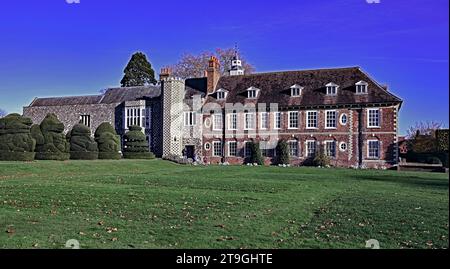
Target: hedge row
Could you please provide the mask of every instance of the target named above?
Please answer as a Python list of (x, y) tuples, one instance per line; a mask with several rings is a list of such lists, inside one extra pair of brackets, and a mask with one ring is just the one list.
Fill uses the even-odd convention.
[[(12, 114), (0, 119), (0, 161), (31, 161), (35, 159), (40, 160), (59, 160), (61, 161), (70, 159), (79, 160), (112, 159), (120, 159), (122, 156), (120, 152), (120, 138), (112, 125), (108, 123), (104, 123), (99, 126), (96, 131), (93, 139), (89, 128), (82, 124), (76, 124), (68, 134), (64, 136), (64, 124), (60, 122), (55, 114), (48, 114), (40, 125), (32, 125), (31, 119), (22, 116), (18, 114)], [(135, 159), (150, 159), (155, 158), (154, 154), (149, 151), (146, 137), (139, 126), (131, 126), (129, 131), (125, 136), (125, 141), (124, 158)]]

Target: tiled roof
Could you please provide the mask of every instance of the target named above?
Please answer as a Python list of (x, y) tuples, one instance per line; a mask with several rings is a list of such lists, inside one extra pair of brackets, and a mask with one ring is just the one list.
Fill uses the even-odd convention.
[[(228, 103), (244, 103), (250, 101), (247, 98), (247, 88), (254, 87), (260, 89), (257, 99), (249, 102), (264, 103), (277, 103), (281, 106), (301, 106), (334, 105), (372, 103), (402, 103), (401, 99), (389, 92), (372, 79), (358, 67), (350, 67), (346, 68), (320, 69), (313, 70), (293, 71), (265, 73), (237, 76), (228, 76), (220, 78), (216, 89), (224, 89), (229, 91), (226, 101)], [(356, 94), (356, 89), (355, 82), (364, 81), (368, 83), (368, 94)], [(331, 82), (339, 85), (338, 91), (336, 96), (327, 96), (325, 85)], [(290, 97), (290, 88), (294, 85), (299, 85), (303, 87), (301, 97)], [(208, 97), (207, 102), (216, 102), (215, 93)]]
[(47, 106), (81, 105), (100, 104), (104, 104), (121, 103), (125, 101), (131, 101), (143, 98), (153, 98), (159, 96), (161, 93), (161, 89), (159, 85), (153, 86), (134, 87), (120, 88), (112, 88), (107, 90), (104, 95), (81, 96), (67, 97), (36, 98), (30, 105), (30, 107)]
[(84, 96), (62, 97), (40, 98), (35, 99), (30, 106), (36, 107), (39, 106), (53, 106), (74, 105), (81, 105), (98, 104), (102, 97), (102, 95), (93, 95), (91, 96)]

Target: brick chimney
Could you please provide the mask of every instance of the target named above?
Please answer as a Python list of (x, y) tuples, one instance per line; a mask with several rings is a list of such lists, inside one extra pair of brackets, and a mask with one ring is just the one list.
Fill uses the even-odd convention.
[(172, 72), (171, 68), (166, 67), (161, 69), (160, 77), (160, 81), (164, 81), (163, 80), (168, 78), (170, 77)]
[(209, 61), (208, 68), (206, 72), (207, 74), (207, 90), (208, 94), (213, 93), (215, 89), (220, 78), (220, 64), (218, 58), (212, 55)]

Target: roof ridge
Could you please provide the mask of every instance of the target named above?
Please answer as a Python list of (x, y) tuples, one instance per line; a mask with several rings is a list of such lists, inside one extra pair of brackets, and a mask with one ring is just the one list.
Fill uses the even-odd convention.
[(71, 98), (88, 97), (100, 97), (104, 94), (93, 94), (91, 95), (79, 95), (63, 96), (58, 96), (42, 97), (38, 97), (35, 99), (44, 99), (57, 98), (61, 99), (62, 98)]
[(244, 76), (250, 76), (263, 75), (270, 74), (289, 73), (301, 72), (316, 71), (336, 70), (349, 69), (360, 69), (360, 66), (348, 66), (344, 67), (336, 67), (318, 68), (308, 69), (294, 70), (274, 71), (264, 72), (241, 75)]

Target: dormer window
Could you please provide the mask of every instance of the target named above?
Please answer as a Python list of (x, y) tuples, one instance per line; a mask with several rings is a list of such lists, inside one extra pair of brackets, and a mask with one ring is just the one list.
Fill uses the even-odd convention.
[(260, 90), (254, 87), (249, 87), (251, 88), (247, 89), (247, 97), (250, 99), (256, 99), (259, 91)]
[(223, 89), (218, 89), (220, 90), (217, 90), (216, 94), (217, 100), (222, 100), (226, 99), (228, 91), (227, 91)]
[(326, 95), (328, 95), (332, 96), (337, 95), (337, 91), (339, 86), (336, 84), (332, 83), (328, 83), (326, 86)]
[(364, 81), (360, 81), (355, 84), (356, 88), (356, 94), (367, 94), (368, 92), (367, 87), (368, 89), (368, 83)]
[(291, 87), (291, 97), (297, 97), (301, 96), (302, 90), (304, 88), (298, 85), (294, 85), (292, 86)]

